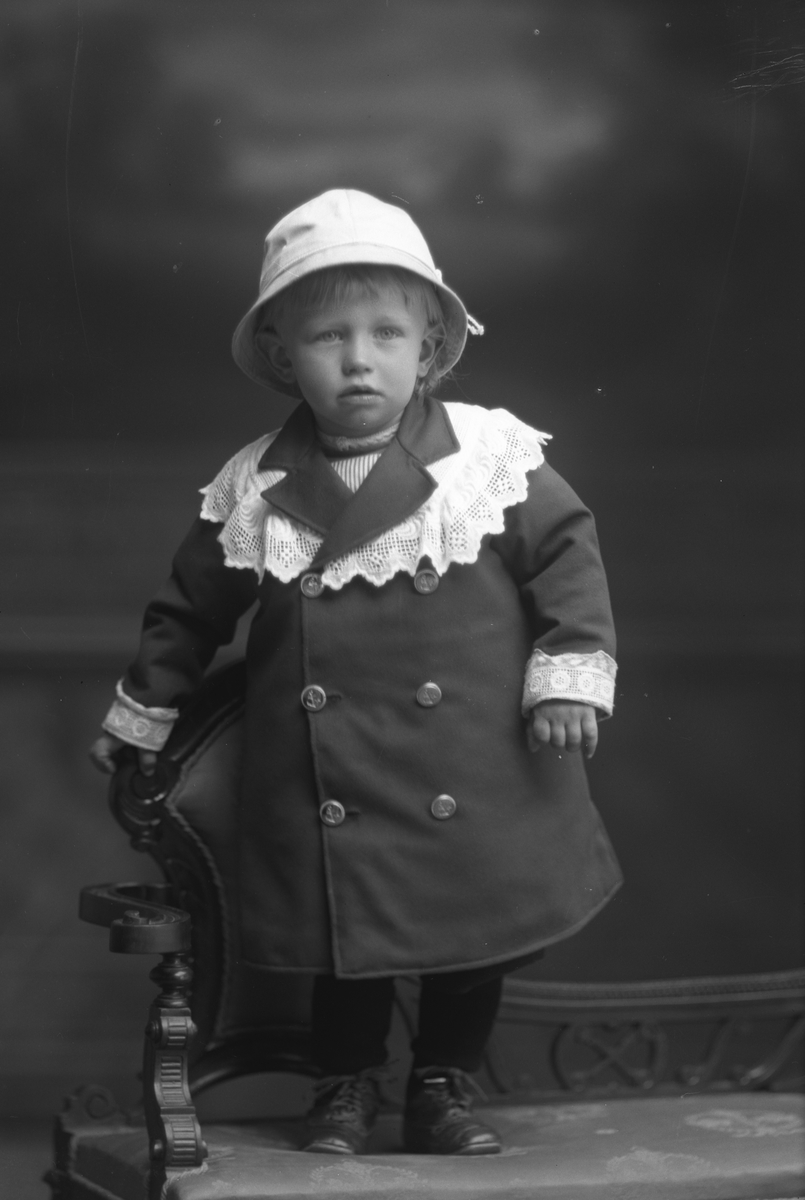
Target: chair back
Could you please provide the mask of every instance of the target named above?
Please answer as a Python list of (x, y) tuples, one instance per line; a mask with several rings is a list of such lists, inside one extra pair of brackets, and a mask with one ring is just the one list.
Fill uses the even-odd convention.
[(272, 1070), (290, 1070), (313, 1074), (308, 1057), (311, 976), (255, 968), (242, 960), (237, 915), (237, 825), (242, 752), (245, 664), (237, 662), (210, 674), (176, 723), (152, 778), (139, 774), (134, 753), (114, 777), (109, 800), (115, 817), (131, 836), (132, 846), (151, 855), (160, 867), (169, 886), (167, 903), (189, 912), (192, 923), (192, 1015), (198, 1031), (192, 1042), (189, 1077), (195, 1093), (220, 1080), (243, 1074)]

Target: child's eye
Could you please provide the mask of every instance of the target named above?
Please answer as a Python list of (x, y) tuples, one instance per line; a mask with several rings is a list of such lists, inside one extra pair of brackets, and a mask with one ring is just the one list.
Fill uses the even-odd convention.
[(383, 340), (389, 340), (399, 335), (399, 330), (392, 327), (385, 327), (378, 330), (378, 336)]
[(320, 332), (317, 336), (317, 340), (327, 342), (332, 342), (337, 340), (340, 336), (337, 330), (327, 330)]

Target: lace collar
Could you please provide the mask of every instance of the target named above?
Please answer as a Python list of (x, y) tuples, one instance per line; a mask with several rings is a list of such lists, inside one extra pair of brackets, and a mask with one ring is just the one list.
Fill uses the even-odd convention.
[[(319, 528), (288, 511), (286, 491), (297, 462), (287, 451), (271, 454), (281, 430), (267, 435), (237, 453), (203, 492), (202, 518), (223, 524), (220, 538), (227, 566), (255, 570), (260, 577), (266, 572), (287, 583), (313, 566), (321, 571), (322, 583), (336, 591), (357, 576), (379, 586), (401, 571), (414, 575), (421, 559), (427, 556), (440, 575), (453, 563), (474, 563), (485, 536), (503, 531), (505, 509), (527, 497), (527, 473), (543, 463), (542, 446), (549, 436), (535, 431), (503, 409), (489, 410), (461, 403), (449, 402), (438, 406), (448, 423), (454, 449), (429, 462), (426, 468), (401, 442), (414, 437), (402, 430), (353, 499), (357, 499), (383, 463), (394, 464), (393, 447), (399, 446), (422, 493), (422, 500), (401, 519), (367, 536), (352, 537), (346, 500), (337, 493), (340, 511), (335, 520), (318, 512)], [(332, 536), (339, 520), (343, 537), (335, 543)], [(421, 418), (424, 423), (438, 419), (433, 411)], [(299, 461), (305, 462), (301, 442), (296, 452)], [(329, 541), (332, 556), (322, 555)], [(400, 506), (400, 496), (391, 499)]]

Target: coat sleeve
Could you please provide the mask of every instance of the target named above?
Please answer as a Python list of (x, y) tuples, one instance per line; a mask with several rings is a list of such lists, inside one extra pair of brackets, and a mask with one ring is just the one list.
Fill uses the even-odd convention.
[(103, 729), (145, 749), (161, 749), (182, 706), (196, 690), (218, 647), (233, 641), (238, 619), (257, 598), (258, 578), (254, 571), (226, 566), (218, 537), (221, 525), (198, 517), (177, 552), (170, 577), (145, 610), (138, 655), (118, 685), (117, 698), (103, 723)]
[(534, 637), (533, 655), (527, 664), (523, 702), (524, 712), (545, 699), (569, 699), (592, 704), (604, 715), (610, 715), (614, 699), (615, 661), (615, 633), (605, 573), (601, 559), (593, 516), (566, 482), (546, 463), (528, 474), (528, 498), (506, 510), (505, 530), (490, 542), (519, 586), (522, 601), (530, 620)]

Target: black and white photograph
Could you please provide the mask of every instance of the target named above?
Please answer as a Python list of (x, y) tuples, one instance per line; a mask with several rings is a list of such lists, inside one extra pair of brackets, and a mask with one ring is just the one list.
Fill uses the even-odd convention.
[(803, 959), (803, 331), (805, 327), (805, 2), (789, 0), (6, 0), (0, 9), (3, 280), (0, 535), (0, 1200), (345, 1200), (801, 1200), (805, 1195), (805, 963)]

